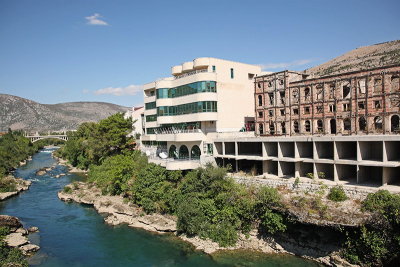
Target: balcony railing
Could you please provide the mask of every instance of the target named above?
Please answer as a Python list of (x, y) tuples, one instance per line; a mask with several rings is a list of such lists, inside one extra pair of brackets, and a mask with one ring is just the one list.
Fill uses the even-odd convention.
[(190, 72), (175, 76), (175, 79), (178, 79), (193, 75), (199, 73), (203, 73), (208, 72), (208, 69), (200, 69), (202, 70), (198, 70), (190, 71)]
[(160, 128), (155, 130), (155, 134), (172, 134), (189, 133), (202, 133), (201, 129), (186, 129), (171, 127), (168, 127), (164, 128)]

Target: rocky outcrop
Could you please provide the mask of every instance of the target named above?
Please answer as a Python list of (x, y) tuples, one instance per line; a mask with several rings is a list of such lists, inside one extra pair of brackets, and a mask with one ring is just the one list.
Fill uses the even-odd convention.
[[(22, 224), (18, 218), (16, 217), (5, 215), (0, 215), (0, 226), (9, 228), (10, 233), (5, 236), (4, 240), (7, 246), (20, 249), (25, 255), (29, 255), (34, 252), (39, 251), (40, 247), (34, 244), (31, 244), (27, 237), (30, 231), (22, 227)], [(30, 227), (37, 231), (39, 229), (36, 227)]]
[(22, 191), (24, 191), (28, 190), (31, 184), (31, 181), (24, 180), (19, 178), (15, 178), (11, 176), (10, 176), (6, 178), (14, 181), (16, 185), (16, 189), (15, 191), (7, 192), (0, 193), (0, 201), (7, 199), (18, 194)]

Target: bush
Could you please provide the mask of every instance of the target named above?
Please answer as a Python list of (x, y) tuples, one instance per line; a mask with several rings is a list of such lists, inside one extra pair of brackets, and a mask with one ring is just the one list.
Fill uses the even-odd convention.
[(7, 177), (2, 177), (4, 178), (0, 178), (0, 192), (12, 192), (17, 191), (16, 184), (15, 180), (11, 178)]
[(347, 200), (348, 198), (342, 186), (336, 186), (331, 188), (329, 193), (327, 197), (328, 199), (332, 201), (339, 202)]
[(72, 188), (68, 186), (66, 186), (63, 188), (63, 192), (67, 194), (71, 193), (72, 192)]

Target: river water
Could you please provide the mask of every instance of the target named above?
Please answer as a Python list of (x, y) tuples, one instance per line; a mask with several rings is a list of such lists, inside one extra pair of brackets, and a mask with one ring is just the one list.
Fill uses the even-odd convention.
[[(0, 203), (0, 213), (18, 217), (23, 223), (25, 228), (32, 226), (38, 226), (41, 232), (29, 235), (31, 242), (42, 247), (29, 261), (32, 266), (60, 267), (97, 266), (115, 266), (221, 266), (319, 266), (315, 263), (292, 256), (281, 256), (250, 252), (233, 252), (221, 253), (213, 257), (195, 250), (188, 244), (171, 235), (163, 235), (153, 234), (143, 230), (130, 228), (126, 226), (109, 226), (104, 223), (103, 218), (92, 207), (74, 203), (66, 203), (59, 200), (57, 194), (65, 185), (84, 178), (76, 174), (69, 174), (65, 166), (57, 165), (55, 160), (51, 156), (50, 150), (43, 150), (35, 155), (29, 163), (16, 170), (14, 176), (33, 181), (30, 189), (17, 196)], [(34, 175), (39, 168), (55, 166), (54, 170), (42, 176)], [(52, 177), (61, 173), (68, 174), (59, 178)]]

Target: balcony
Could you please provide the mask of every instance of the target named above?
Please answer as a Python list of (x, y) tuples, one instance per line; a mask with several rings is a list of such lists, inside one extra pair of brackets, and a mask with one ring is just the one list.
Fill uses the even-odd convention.
[(191, 159), (174, 159), (170, 158), (166, 159), (156, 158), (149, 158), (148, 162), (153, 163), (154, 163), (164, 167), (168, 170), (186, 170), (195, 169), (199, 167), (200, 167), (200, 160), (196, 159), (197, 160)]
[(196, 69), (203, 68), (207, 68), (210, 64), (210, 59), (208, 58), (198, 58), (194, 60), (194, 68)]
[(178, 79), (193, 75), (199, 73), (203, 73), (208, 72), (208, 69), (199, 69), (201, 70), (196, 70), (185, 73), (184, 74), (175, 76), (175, 79)]
[(156, 137), (157, 141), (172, 141), (176, 142), (195, 141), (201, 141), (205, 138), (205, 134), (199, 129), (179, 129), (172, 127), (166, 127), (168, 128), (164, 128), (158, 129), (156, 131)]

